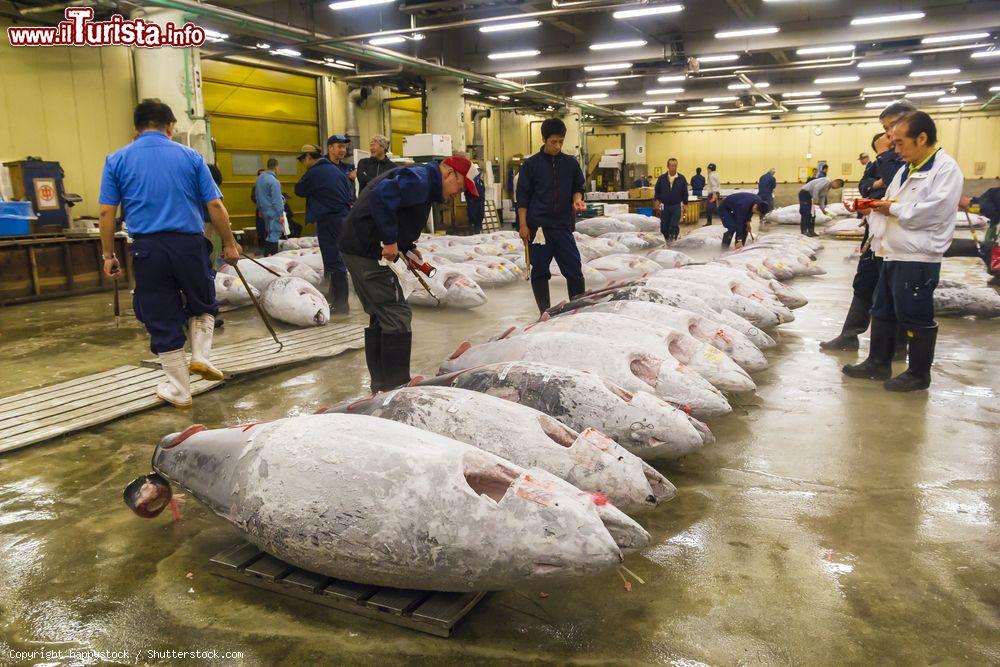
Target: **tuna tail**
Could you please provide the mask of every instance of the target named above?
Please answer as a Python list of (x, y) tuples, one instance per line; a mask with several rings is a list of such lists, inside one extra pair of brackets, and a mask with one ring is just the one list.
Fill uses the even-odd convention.
[(126, 505), (138, 516), (145, 518), (155, 518), (169, 505), (172, 498), (172, 494), (169, 481), (156, 472), (138, 477), (124, 488), (123, 499)]

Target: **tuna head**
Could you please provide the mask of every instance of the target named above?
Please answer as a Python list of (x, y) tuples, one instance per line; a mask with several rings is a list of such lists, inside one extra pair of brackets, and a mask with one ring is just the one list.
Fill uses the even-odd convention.
[(461, 273), (454, 271), (443, 277), (442, 284), (447, 293), (444, 300), (449, 306), (464, 308), (473, 308), (486, 303), (487, 297), (479, 285)]

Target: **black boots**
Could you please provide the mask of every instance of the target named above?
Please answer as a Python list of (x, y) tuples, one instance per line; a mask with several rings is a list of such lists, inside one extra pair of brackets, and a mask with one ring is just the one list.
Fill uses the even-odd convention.
[(909, 327), (909, 367), (900, 375), (885, 382), (884, 386), (887, 391), (906, 392), (927, 389), (930, 385), (930, 371), (934, 356), (938, 327), (934, 326), (925, 328)]
[(584, 293), (586, 289), (584, 278), (578, 279), (567, 279), (567, 288), (569, 300), (572, 301)]
[(382, 362), (382, 331), (376, 324), (365, 329), (365, 351), (366, 361), (371, 380), (371, 392), (375, 394), (385, 389), (385, 380)]
[(893, 360), (902, 362), (907, 360), (907, 354), (909, 342), (907, 326), (897, 324), (895, 349)]
[(411, 380), (410, 371), (410, 364), (412, 337), (412, 332), (387, 333), (382, 331), (381, 340), (381, 363), (383, 374), (385, 390), (394, 389), (408, 384)]
[(892, 373), (891, 365), (894, 352), (896, 323), (889, 321), (872, 318), (871, 323), (871, 337), (869, 355), (865, 361), (854, 365), (845, 365), (841, 371), (851, 378), (878, 380), (886, 380), (890, 378)]
[(825, 350), (834, 350), (855, 351), (859, 349), (858, 336), (867, 330), (869, 325), (871, 304), (854, 297), (843, 325), (841, 334), (832, 340), (821, 342), (820, 347)]
[(329, 273), (330, 281), (331, 314), (345, 314), (349, 313), (349, 301), (348, 303), (349, 292), (348, 277), (346, 272), (338, 272), (334, 271)]
[(532, 280), (531, 285), (536, 304), (539, 310), (540, 314), (543, 313), (550, 308), (550, 296), (548, 280)]

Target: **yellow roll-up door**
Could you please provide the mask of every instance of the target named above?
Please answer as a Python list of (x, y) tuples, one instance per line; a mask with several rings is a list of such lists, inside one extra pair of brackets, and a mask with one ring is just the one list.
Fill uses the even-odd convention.
[(279, 167), (278, 177), (284, 193), (291, 197), (290, 204), (297, 222), (304, 225), (305, 201), (294, 195), (294, 185), (303, 171), (303, 166), (294, 160), (304, 143), (320, 143), (316, 78), (245, 65), (203, 59), (202, 66), (205, 113), (211, 117), (212, 136), (215, 142), (217, 164), (223, 176), (222, 192), (235, 229), (253, 228), (255, 224), (255, 207), (250, 196), (257, 169), (264, 169), (268, 157), (278, 158), (283, 168)]

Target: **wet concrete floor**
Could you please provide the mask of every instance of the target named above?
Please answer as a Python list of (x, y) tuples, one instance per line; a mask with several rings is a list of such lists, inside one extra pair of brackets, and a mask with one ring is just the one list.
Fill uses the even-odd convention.
[[(136, 519), (121, 503), (122, 487), (145, 471), (156, 439), (196, 421), (215, 427), (304, 413), (362, 392), (365, 370), (361, 351), (240, 381), (197, 398), (193, 413), (161, 408), (49, 443), (0, 456), (0, 664), (20, 664), (9, 651), (68, 650), (129, 651), (128, 663), (191, 664), (145, 652), (153, 650), (240, 652), (242, 657), (213, 664), (565, 663), (612, 664), (997, 664), (1000, 660), (1000, 483), (999, 322), (943, 319), (932, 388), (928, 393), (890, 395), (875, 383), (845, 379), (838, 369), (856, 355), (819, 353), (817, 343), (837, 331), (850, 298), (850, 242), (829, 241), (819, 259), (830, 274), (794, 282), (811, 300), (781, 332), (781, 345), (770, 353), (771, 367), (757, 376), (757, 395), (737, 397), (733, 414), (710, 424), (719, 442), (662, 470), (680, 489), (675, 500), (639, 518), (655, 538), (652, 546), (625, 564), (646, 582), (627, 593), (617, 572), (569, 584), (493, 594), (445, 641), (262, 592), (207, 574), (207, 559), (234, 540), (234, 532), (193, 500), (183, 505), (184, 521)], [(107, 294), (0, 309), (2, 395), (148, 357), (145, 338), (129, 319), (116, 331)], [(429, 372), (464, 339), (482, 340), (510, 321), (527, 319), (534, 306), (526, 283), (490, 291), (490, 304), (473, 311), (417, 311), (413, 370)], [(265, 334), (250, 308), (228, 314), (219, 344)], [(945, 265), (946, 277), (983, 281), (973, 260), (953, 259)]]

